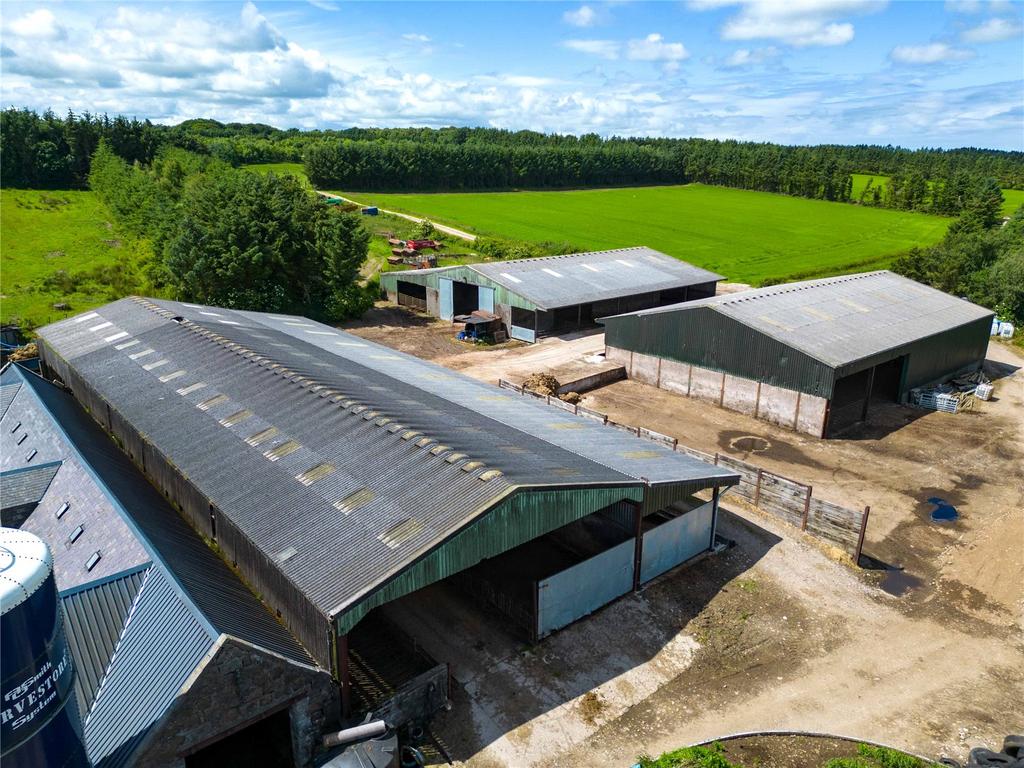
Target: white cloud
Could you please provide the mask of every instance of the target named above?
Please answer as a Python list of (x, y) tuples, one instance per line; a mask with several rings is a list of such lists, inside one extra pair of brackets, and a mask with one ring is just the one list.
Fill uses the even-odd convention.
[(997, 42), (1021, 37), (1024, 33), (1024, 28), (1019, 21), (1002, 18), (991, 18), (979, 25), (963, 32), (962, 39), (971, 43), (982, 43)]
[(879, 11), (885, 7), (887, 0), (746, 0), (693, 0), (688, 6), (694, 10), (709, 10), (730, 6), (739, 6), (738, 13), (725, 21), (720, 36), (727, 40), (773, 39), (796, 47), (817, 46), (833, 46), (846, 44), (854, 38), (855, 30), (853, 24), (843, 20), (850, 16)]
[(642, 39), (633, 39), (628, 42), (626, 55), (629, 60), (637, 61), (660, 62), (666, 72), (675, 72), (679, 67), (680, 62), (688, 58), (690, 54), (682, 43), (676, 42), (666, 42), (661, 34), (653, 33)]
[(562, 42), (563, 47), (579, 52), (598, 56), (610, 60), (618, 59), (620, 55), (621, 46), (620, 42), (609, 40), (585, 39), (570, 39)]
[(684, 45), (678, 42), (673, 43), (665, 42), (661, 34), (651, 33), (646, 38), (630, 40), (627, 47), (627, 59), (641, 61), (668, 62), (678, 62), (688, 58), (689, 54)]
[(38, 9), (12, 21), (9, 26), (9, 31), (19, 37), (37, 40), (58, 41), (66, 39), (67, 34), (65, 28), (60, 25), (52, 12), (47, 9)]
[(424, 34), (420, 33), (406, 33), (402, 35), (403, 39), (410, 41), (417, 42), (426, 43), (431, 41), (430, 37)]
[[(568, 46), (592, 55), (589, 72), (576, 72), (577, 61), (548, 63), (539, 57), (520, 71), (468, 56), (457, 74), (439, 75), (424, 56), (404, 58), (368, 44), (365, 55), (354, 54), (348, 45), (289, 40), (286, 24), (292, 12), (275, 15), (273, 25), (252, 7), (244, 14), (217, 6), (188, 6), (187, 14), (172, 6), (125, 7), (124, 12), (67, 4), (59, 16), (69, 39), (64, 45), (41, 45), (39, 39), (16, 34), (4, 17), (0, 101), (29, 108), (124, 113), (168, 124), (203, 115), (224, 121), (261, 122), (285, 127), (412, 126), (481, 125), (504, 128), (609, 135), (696, 136), (794, 143), (846, 143), (864, 140), (915, 146), (991, 146), (1021, 149), (1019, 106), (1020, 81), (1013, 72), (1002, 82), (984, 82), (957, 89), (945, 79), (897, 67), (843, 74), (811, 68), (790, 72), (785, 79), (763, 75), (752, 64), (785, 51), (782, 43), (731, 45), (710, 61), (722, 67), (724, 58), (749, 69), (727, 74), (709, 68), (699, 84), (662, 76), (661, 67), (679, 65), (686, 46), (664, 40), (586, 40)], [(344, 40), (343, 33), (326, 29), (322, 39)], [(827, 23), (844, 23), (843, 17), (830, 17)]]
[(573, 26), (580, 27), (592, 27), (597, 21), (597, 14), (593, 8), (587, 5), (582, 5), (577, 10), (566, 11), (563, 15), (563, 21)]
[(768, 47), (753, 49), (739, 49), (733, 52), (724, 62), (725, 66), (733, 68), (758, 65), (778, 56), (779, 52), (777, 48), (770, 46)]
[(936, 42), (922, 45), (907, 45), (895, 47), (890, 54), (890, 58), (896, 62), (905, 64), (918, 65), (967, 60), (974, 56), (973, 51), (955, 48), (946, 43)]
[(322, 10), (332, 11), (336, 11), (340, 10), (340, 6), (329, 0), (306, 0), (312, 5)]

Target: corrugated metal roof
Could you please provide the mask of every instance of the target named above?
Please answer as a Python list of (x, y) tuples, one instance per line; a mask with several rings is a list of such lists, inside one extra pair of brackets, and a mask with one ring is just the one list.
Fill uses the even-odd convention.
[(16, 469), (0, 473), (0, 504), (5, 509), (30, 504), (36, 504), (41, 500), (61, 465), (61, 462), (57, 461), (38, 466)]
[(839, 367), (990, 316), (990, 310), (887, 271), (870, 272), (792, 283), (730, 294), (616, 316), (604, 320), (621, 321), (666, 312), (684, 312), (706, 307), (743, 323), (830, 366)]
[(61, 593), (68, 643), (76, 663), (76, 691), (81, 712), (89, 712), (118, 642), (131, 608), (148, 571), (149, 566), (112, 577), (91, 585)]
[(170, 705), (189, 677), (219, 637), (200, 620), (162, 568), (155, 568), (149, 571), (139, 590), (105, 676), (97, 692), (94, 705), (84, 724), (84, 739), (89, 758), (99, 768), (114, 768), (127, 762), (137, 746)]
[[(735, 483), (735, 475), (653, 445), (639, 456), (636, 439), (579, 417), (522, 399), (436, 366), (303, 318), (240, 312), (178, 303), (124, 300), (96, 310), (103, 319), (170, 362), (161, 369), (146, 371), (113, 344), (104, 344), (73, 318), (43, 329), (40, 336), (209, 498), (287, 577), (325, 613), (402, 569), (505, 496), (513, 486), (586, 488), (598, 485), (630, 487), (646, 482), (705, 487)], [(319, 464), (331, 463), (335, 471), (308, 486), (296, 478)], [(335, 507), (364, 488), (374, 492), (357, 510)], [(227, 427), (220, 422), (244, 408), (254, 415)], [(387, 533), (404, 524), (408, 537), (395, 547)], [(279, 459), (272, 449), (292, 440), (298, 448)], [(172, 382), (160, 382), (162, 370), (187, 372)], [(503, 474), (484, 483), (480, 477), (495, 468)], [(278, 430), (274, 437), (253, 445), (270, 427)]]
[(114, 508), (144, 548), (161, 567), (166, 569), (187, 598), (197, 616), (220, 632), (236, 637), (300, 663), (313, 664), (312, 660), (300, 645), (228, 567), (199, 537), (74, 400), (71, 396), (38, 377), (26, 375), (26, 381), (69, 438), (84, 463), (91, 468), (96, 484), (115, 501)]
[[(519, 295), (545, 310), (697, 285), (722, 280), (723, 276), (695, 266), (647, 247), (635, 247), (538, 258), (468, 264), (467, 268)], [(429, 273), (443, 274), (456, 268), (442, 267), (431, 270), (417, 270), (409, 273), (413, 276)]]

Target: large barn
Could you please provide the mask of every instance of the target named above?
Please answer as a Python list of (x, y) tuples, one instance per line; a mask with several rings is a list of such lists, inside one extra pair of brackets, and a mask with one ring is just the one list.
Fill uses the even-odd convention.
[(671, 568), (714, 549), (719, 490), (739, 481), (735, 474), (593, 421), (510, 393), (301, 317), (237, 311), (132, 297), (39, 330), (40, 353), (44, 374), (61, 380), (159, 490), (262, 598), (320, 666), (334, 672), (348, 709), (350, 632), (376, 607), (473, 569), (466, 587), (495, 610), (508, 611), (509, 624), (531, 641), (553, 632)]
[(682, 302), (715, 295), (717, 282), (723, 277), (643, 246), (569, 255), (382, 273), (380, 286), (392, 302), (418, 309), (447, 320), (479, 310), (499, 315), (510, 337), (531, 342), (542, 336), (592, 326), (598, 317)]
[(904, 402), (912, 388), (928, 385), (980, 367), (986, 353), (993, 312), (885, 270), (781, 285), (605, 318), (607, 359), (624, 364), (632, 378), (819, 437), (830, 436), (868, 417), (872, 402)]

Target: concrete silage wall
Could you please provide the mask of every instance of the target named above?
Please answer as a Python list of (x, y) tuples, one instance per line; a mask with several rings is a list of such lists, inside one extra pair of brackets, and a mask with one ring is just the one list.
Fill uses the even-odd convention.
[(614, 347), (608, 346), (606, 350), (606, 360), (623, 365), (630, 378), (678, 394), (706, 402), (790, 429), (818, 437), (822, 437), (828, 403), (826, 399), (723, 372)]

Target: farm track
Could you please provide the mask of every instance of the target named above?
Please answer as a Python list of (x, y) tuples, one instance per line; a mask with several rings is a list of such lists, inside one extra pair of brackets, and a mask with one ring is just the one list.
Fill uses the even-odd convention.
[[(431, 221), (435, 229), (443, 233), (471, 242), (476, 242), (477, 236), (465, 231)], [(427, 220), (427, 217), (419, 217), (397, 211), (381, 208), (378, 209), (383, 213), (398, 217), (419, 224)], [(316, 194), (331, 198), (337, 197), (349, 203), (365, 207), (365, 204), (350, 198), (318, 190)]]

